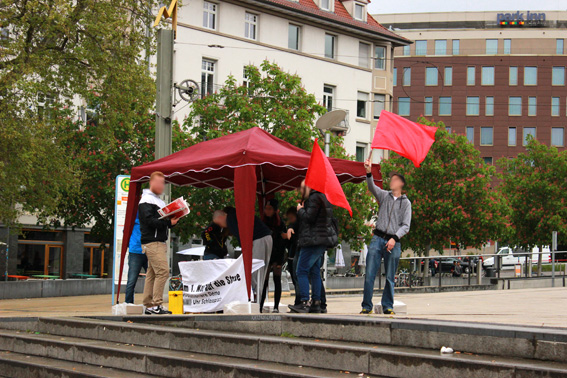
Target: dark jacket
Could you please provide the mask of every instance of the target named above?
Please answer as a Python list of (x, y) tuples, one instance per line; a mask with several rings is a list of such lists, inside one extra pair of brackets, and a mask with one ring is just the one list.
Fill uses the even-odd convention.
[(292, 223), (286, 228), (291, 229), (295, 232), (291, 235), (291, 237), (287, 242), (288, 259), (293, 260), (297, 252), (298, 246), (297, 247), (298, 239), (298, 234), (299, 230), (298, 225), (299, 221), (295, 221), (297, 222)]
[(333, 207), (324, 194), (315, 190), (311, 190), (309, 197), (305, 200), (304, 205), (298, 212), (299, 226), (298, 247), (317, 246), (334, 247), (338, 241), (338, 237), (333, 218)]
[(140, 224), (141, 240), (141, 244), (146, 244), (154, 242), (165, 242), (168, 238), (168, 229), (172, 227), (170, 219), (159, 219), (160, 217), (158, 210), (166, 205), (156, 194), (155, 194), (148, 189), (144, 189), (139, 205), (138, 214)]
[(282, 238), (282, 233), (285, 233), (287, 231), (284, 223), (278, 214), (276, 214), (269, 218), (264, 216), (263, 221), (266, 226), (271, 230), (272, 234), (273, 242), (273, 246), (271, 255), (270, 260), (270, 264), (275, 263), (282, 265), (284, 261), (286, 249), (286, 240)]
[(201, 234), (202, 239), (205, 246), (205, 255), (209, 254), (213, 254), (222, 259), (228, 254), (227, 246), (226, 243), (227, 237), (222, 228), (215, 223), (211, 223)]
[[(236, 209), (233, 207), (228, 207), (223, 210), (227, 213), (227, 224), (228, 228), (233, 236), (236, 237), (240, 245), (240, 239)], [(254, 223), (253, 240), (255, 240), (271, 235), (271, 230), (263, 223), (259, 217), (255, 216)]]

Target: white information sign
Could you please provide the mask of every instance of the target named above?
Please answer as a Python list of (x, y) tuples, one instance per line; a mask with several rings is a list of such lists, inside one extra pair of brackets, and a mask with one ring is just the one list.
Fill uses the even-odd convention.
[[(114, 284), (118, 284), (120, 269), (121, 252), (122, 248), (124, 227), (128, 197), (130, 179), (130, 175), (118, 175), (116, 178), (114, 224), (113, 260), (113, 278)], [(126, 285), (128, 273), (128, 264), (126, 260), (122, 276), (122, 284)], [(114, 286), (113, 288), (113, 295), (114, 293)]]
[[(241, 255), (238, 259), (227, 259), (200, 261), (180, 262), (179, 266), (182, 277), (183, 287), (183, 292), (184, 312), (198, 313), (207, 312), (214, 312), (222, 310), (225, 305), (235, 301), (242, 302), (248, 302), (243, 260)], [(263, 260), (253, 259), (252, 273), (264, 266)]]

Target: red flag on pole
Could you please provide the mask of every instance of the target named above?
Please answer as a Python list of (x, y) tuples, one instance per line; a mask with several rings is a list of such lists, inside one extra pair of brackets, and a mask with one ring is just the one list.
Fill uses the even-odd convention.
[(328, 159), (319, 146), (316, 139), (314, 143), (310, 160), (306, 176), (306, 185), (311, 188), (325, 194), (331, 204), (347, 209), (352, 217), (352, 210), (335, 173)]
[(371, 146), (372, 149), (382, 149), (394, 151), (400, 155), (405, 157), (412, 161), (416, 167), (419, 167), (427, 155), (435, 139), (435, 134), (438, 127), (427, 126), (410, 121), (400, 116), (382, 109)]

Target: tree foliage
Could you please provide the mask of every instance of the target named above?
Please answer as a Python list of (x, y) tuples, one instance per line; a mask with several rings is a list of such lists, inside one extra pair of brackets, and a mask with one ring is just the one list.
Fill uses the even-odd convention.
[[(313, 126), (318, 116), (325, 113), (326, 109), (317, 102), (314, 95), (306, 92), (299, 76), (285, 72), (275, 64), (265, 61), (258, 67), (248, 65), (245, 69), (247, 83), (238, 83), (234, 77), (229, 77), (219, 90), (194, 102), (190, 113), (183, 124), (193, 135), (197, 135), (197, 142), (214, 138), (255, 127), (259, 127), (284, 140), (304, 150), (311, 151), (313, 140), (320, 135)], [(200, 234), (202, 228), (211, 221), (212, 211), (234, 203), (232, 191), (221, 191), (210, 189), (182, 188), (174, 188), (174, 196), (184, 195), (189, 201), (192, 211), (175, 229), (184, 241), (196, 234)], [(368, 206), (369, 198), (366, 188), (362, 185), (346, 184), (344, 189), (353, 209), (353, 219), (345, 211), (335, 208), (341, 227), (341, 240), (353, 242), (356, 246), (360, 246), (359, 235), (368, 234), (369, 228), (363, 224), (369, 214)], [(287, 206), (297, 205), (299, 198), (296, 192), (276, 193), (281, 203), (281, 211), (285, 212)], [(333, 137), (331, 145), (331, 156), (348, 158), (342, 145), (342, 137)]]
[(479, 152), (467, 140), (465, 136), (447, 133), (443, 122), (435, 123), (422, 118), (418, 122), (426, 125), (439, 126), (435, 142), (420, 168), (416, 168), (409, 160), (395, 155), (382, 163), (382, 168), (384, 176), (395, 170), (405, 175), (408, 184), (404, 189), (412, 203), (412, 222), (410, 231), (403, 241), (404, 248), (410, 248), (419, 253), (427, 253), (431, 248), (441, 252), (451, 241), (462, 247), (480, 247), (489, 240), (494, 240), (504, 232), (507, 208), (504, 202), (491, 187), (492, 180), (495, 175), (495, 168), (484, 163)]
[(559, 231), (559, 244), (567, 244), (567, 151), (560, 152), (554, 147), (547, 146), (532, 138), (528, 142), (525, 153), (520, 153), (513, 159), (502, 158), (497, 162), (502, 171), (501, 183), (499, 189), (508, 202), (511, 210), (509, 218), (509, 230), (504, 241), (514, 245), (528, 249), (536, 246), (551, 245), (551, 231)]
[[(55, 214), (60, 203), (78, 195), (84, 178), (90, 174), (82, 171), (78, 161), (68, 150), (69, 124), (77, 119), (78, 107), (84, 106), (94, 109), (101, 130), (90, 130), (91, 137), (97, 138), (106, 151), (114, 147), (115, 133), (132, 132), (142, 109), (148, 110), (153, 104), (154, 85), (146, 64), (139, 58), (146, 52), (151, 52), (152, 41), (145, 31), (152, 17), (148, 9), (158, 3), (153, 1), (119, 0), (110, 2), (89, 0), (23, 1), (0, 0), (0, 25), (8, 30), (8, 38), (2, 40), (0, 51), (0, 138), (0, 176), (4, 183), (0, 188), (0, 222), (14, 223), (21, 211), (34, 211), (46, 217)], [(93, 96), (97, 96), (96, 104), (87, 103)]]

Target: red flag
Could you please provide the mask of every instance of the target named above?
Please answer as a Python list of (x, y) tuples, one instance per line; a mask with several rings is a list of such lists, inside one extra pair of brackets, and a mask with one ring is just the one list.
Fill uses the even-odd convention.
[(418, 168), (427, 155), (435, 139), (436, 127), (422, 125), (408, 120), (400, 116), (382, 109), (371, 146), (374, 149), (384, 149), (393, 151), (411, 160)]
[(331, 204), (347, 209), (352, 217), (352, 210), (335, 173), (328, 159), (319, 146), (316, 139), (314, 143), (310, 160), (306, 176), (306, 185), (311, 188), (325, 194)]

